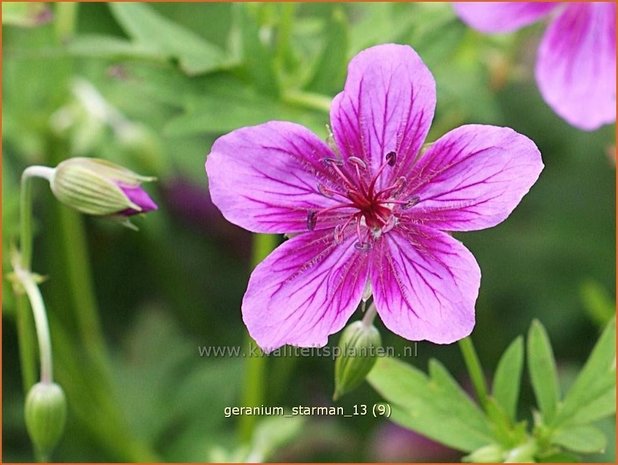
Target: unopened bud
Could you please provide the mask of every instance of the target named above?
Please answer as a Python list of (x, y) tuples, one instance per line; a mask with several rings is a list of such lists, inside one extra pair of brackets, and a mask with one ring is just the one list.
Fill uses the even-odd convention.
[(50, 181), (51, 190), (59, 201), (83, 213), (93, 215), (114, 215), (129, 216), (156, 210), (157, 206), (141, 187), (141, 183), (154, 180), (154, 178), (141, 176), (123, 167), (101, 159), (85, 158), (76, 157), (63, 161), (56, 167)]
[(478, 463), (498, 463), (503, 462), (505, 456), (505, 452), (499, 445), (495, 444), (490, 444), (477, 449), (470, 454), (464, 457), (463, 462)]
[(361, 321), (356, 321), (348, 326), (343, 332), (339, 344), (340, 354), (335, 363), (335, 392), (333, 398), (336, 400), (344, 394), (352, 390), (362, 383), (373, 367), (377, 358), (377, 350), (381, 345), (381, 338), (377, 329), (372, 325), (367, 324)]
[(39, 382), (32, 387), (27, 396), (25, 407), (25, 420), (27, 429), (30, 437), (35, 447), (42, 458), (47, 459), (60, 439), (63, 433), (65, 425), (67, 404), (65, 396), (61, 387), (55, 383), (43, 382)]

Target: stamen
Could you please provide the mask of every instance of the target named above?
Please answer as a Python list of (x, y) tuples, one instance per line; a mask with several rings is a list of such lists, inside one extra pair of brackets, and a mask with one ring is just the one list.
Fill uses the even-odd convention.
[(321, 160), (321, 161), (327, 165), (331, 165), (342, 166), (344, 165), (344, 162), (341, 160), (334, 158), (330, 157), (326, 157)]
[(409, 208), (415, 205), (420, 202), (420, 197), (416, 195), (415, 195), (411, 197), (410, 197), (407, 202), (404, 208)]
[(308, 210), (307, 215), (307, 229), (311, 231), (314, 230), (316, 225), (318, 216), (331, 211), (343, 208), (347, 208), (354, 207), (354, 204), (348, 203), (344, 203), (317, 211), (313, 210)]
[(382, 164), (374, 176), (370, 185), (369, 184), (368, 193), (369, 197), (373, 197), (374, 193), (373, 191), (376, 183), (378, 179), (386, 167), (387, 166), (393, 167), (396, 161), (396, 154), (393, 150), (385, 156), (385, 163)]
[(416, 196), (413, 196), (407, 200), (386, 200), (382, 202), (386, 204), (402, 205), (402, 208), (406, 209), (411, 207), (415, 205), (420, 201), (420, 197)]
[(333, 169), (341, 178), (348, 188), (353, 189), (354, 185), (353, 184), (346, 174), (341, 171), (340, 167), (344, 165), (343, 161), (329, 157), (321, 159), (322, 161)]
[(392, 151), (388, 153), (387, 153), (385, 157), (385, 159), (389, 166), (391, 166), (391, 167), (395, 165), (397, 156), (396, 152)]
[(370, 250), (371, 250), (372, 246), (371, 242), (361, 242), (359, 241), (354, 244), (355, 249), (362, 252), (366, 252)]
[(351, 222), (351, 221), (355, 219), (356, 215), (351, 215), (343, 225), (340, 224), (335, 227), (334, 234), (334, 239), (337, 244), (340, 244), (343, 240), (345, 230), (347, 227)]
[(376, 194), (376, 198), (379, 198), (385, 194), (390, 194), (390, 196), (395, 196), (400, 193), (400, 192), (406, 184), (407, 180), (403, 175), (397, 179), (393, 185), (384, 189)]
[(360, 167), (362, 169), (367, 169), (367, 166), (365, 162), (361, 159), (357, 157), (353, 156), (352, 156), (348, 158), (348, 161), (356, 166)]
[(320, 194), (328, 198), (334, 198), (335, 195), (338, 195), (342, 197), (347, 198), (346, 194), (327, 187), (324, 185), (320, 183), (317, 187)]
[(307, 229), (311, 231), (314, 230), (316, 224), (317, 218), (317, 212), (312, 210), (309, 210), (307, 216)]
[(334, 240), (336, 244), (341, 244), (343, 241), (343, 235), (345, 227), (341, 225), (337, 225), (334, 230)]

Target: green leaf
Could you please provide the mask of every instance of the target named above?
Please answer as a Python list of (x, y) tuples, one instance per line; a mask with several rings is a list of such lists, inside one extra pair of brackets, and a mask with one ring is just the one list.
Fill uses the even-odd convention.
[(599, 339), (586, 363), (564, 399), (561, 409), (552, 426), (560, 426), (566, 424), (582, 424), (591, 422), (615, 413), (615, 378), (616, 374), (615, 359), (616, 329), (614, 316), (608, 323), (603, 333)]
[(32, 27), (44, 24), (52, 19), (52, 15), (50, 9), (45, 3), (37, 2), (2, 2), (2, 24), (23, 27)]
[(558, 430), (551, 436), (551, 443), (557, 445), (561, 446), (570, 451), (581, 453), (595, 453), (602, 452), (606, 446), (606, 438), (602, 431), (595, 427), (591, 426), (573, 426)]
[(557, 453), (541, 457), (537, 462), (544, 463), (577, 463), (581, 462), (580, 457), (574, 454), (570, 453), (562, 452)]
[(551, 422), (555, 416), (560, 394), (559, 389), (559, 382), (553, 353), (549, 339), (543, 326), (538, 320), (534, 320), (529, 331), (528, 338), (528, 364), (530, 377), (537, 401), (539, 407), (546, 422)]
[(146, 44), (134, 42), (130, 42), (113, 36), (109, 36), (92, 34), (93, 35), (80, 35), (71, 40), (67, 46), (69, 53), (79, 56), (102, 58), (111, 59), (126, 58), (149, 59), (162, 60), (166, 59), (166, 54)]
[[(233, 130), (240, 127), (254, 125), (273, 120), (281, 120), (292, 121), (308, 127), (319, 134), (324, 130), (328, 118), (319, 113), (304, 110), (268, 97), (258, 95), (241, 88), (235, 95), (229, 94), (206, 93), (193, 101), (187, 112), (171, 120), (165, 128), (166, 135), (177, 136), (205, 133), (221, 133)], [(225, 107), (225, 111), (220, 110)]]
[(342, 88), (346, 72), (347, 62), (347, 56), (349, 45), (349, 31), (347, 19), (344, 13), (341, 9), (336, 9), (333, 13), (331, 20), (326, 24), (325, 28), (327, 32), (323, 48), (314, 67), (313, 73), (308, 83), (305, 88), (310, 91), (330, 95), (336, 92)]
[(368, 376), (368, 383), (390, 403), (392, 410), (391, 419), (401, 425), (451, 447), (467, 452), (473, 451), (492, 442), (493, 439), (487, 419), (479, 409), (438, 362), (432, 361), (430, 365), (431, 378), (415, 368), (393, 358), (380, 358)]
[(235, 5), (234, 16), (236, 25), (235, 28), (239, 36), (243, 59), (243, 69), (248, 80), (255, 84), (256, 88), (263, 93), (274, 96), (278, 96), (280, 91), (279, 80), (275, 69), (275, 56), (274, 52), (265, 41), (260, 33), (260, 26), (258, 22), (256, 9), (264, 5), (241, 3)]
[(499, 405), (501, 405), (511, 419), (515, 420), (517, 405), (519, 394), (523, 364), (524, 349), (523, 344), (523, 338), (520, 336), (513, 341), (504, 353), (499, 361), (493, 381), (492, 392), (493, 396)]
[(580, 293), (585, 309), (593, 321), (603, 327), (612, 317), (615, 311), (615, 300), (612, 300), (606, 289), (601, 286), (601, 284), (593, 280), (587, 280), (580, 286)]
[(188, 74), (197, 74), (209, 72), (231, 66), (232, 64), (221, 49), (204, 40), (192, 32), (156, 13), (150, 6), (140, 3), (110, 3), (109, 6), (113, 15), (127, 33), (137, 42), (171, 57), (179, 60), (180, 67)]

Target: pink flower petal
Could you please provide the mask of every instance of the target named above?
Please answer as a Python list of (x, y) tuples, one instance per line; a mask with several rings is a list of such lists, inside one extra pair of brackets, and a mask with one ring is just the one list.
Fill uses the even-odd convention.
[(453, 231), (470, 231), (492, 227), (506, 219), (538, 178), (543, 168), (540, 152), (531, 140), (509, 128), (481, 125), (465, 125), (451, 131), (433, 143), (414, 168), (409, 188), (420, 200), (408, 213), (410, 219), (439, 229)]
[(615, 3), (578, 3), (569, 5), (561, 15), (551, 23), (540, 45), (536, 71), (536, 77), (541, 92), (545, 100), (558, 114), (572, 125), (584, 130), (594, 130), (602, 125), (614, 122), (616, 118), (616, 58)]
[(445, 233), (418, 225), (408, 230), (394, 230), (387, 234), (377, 243), (373, 253), (375, 261), (372, 265), (370, 275), (377, 311), (387, 328), (409, 340), (426, 340), (436, 343), (450, 343), (469, 335), (474, 325), (474, 308), (480, 284), (480, 270), (472, 254), (459, 242)]
[[(344, 91), (336, 96), (331, 107), (331, 119), (333, 134), (343, 157), (355, 156), (362, 159), (375, 171), (385, 162), (385, 156), (390, 152), (396, 152), (395, 169), (389, 171), (392, 179), (408, 170), (425, 139), (432, 121), (436, 103), (435, 82), (430, 72), (417, 54), (410, 46), (387, 44), (366, 49), (354, 57), (350, 62)], [(381, 183), (388, 182), (387, 176), (382, 176)]]
[(212, 200), (221, 211), (227, 220), (250, 231), (265, 233), (290, 233), (307, 231), (308, 210), (324, 208), (335, 202), (319, 194), (317, 188), (320, 181), (328, 181), (331, 177), (321, 159), (334, 156), (327, 145), (305, 128), (296, 124), (284, 122), (270, 122), (261, 125), (238, 129), (216, 140), (206, 162), (206, 168)]
[(142, 210), (136, 210), (131, 207), (120, 212), (120, 215), (129, 216), (146, 213), (152, 211), (157, 210), (158, 206), (154, 202), (149, 196), (146, 191), (139, 186), (132, 186), (119, 184), (120, 189), (121, 189), (130, 201), (139, 206)]
[(473, 28), (486, 33), (504, 33), (513, 31), (530, 24), (536, 21), (548, 13), (559, 5), (558, 3), (514, 2), (466, 2), (464, 3), (455, 3), (454, 8), (457, 15), (467, 24)]
[(357, 252), (353, 245), (357, 239), (352, 235), (339, 244), (334, 243), (332, 231), (320, 231), (299, 235), (285, 242), (255, 268), (251, 276), (242, 304), (243, 319), (251, 335), (260, 347), (268, 352), (287, 344), (305, 347), (317, 347), (326, 345), (329, 335), (341, 330), (358, 305), (367, 280), (367, 254)]

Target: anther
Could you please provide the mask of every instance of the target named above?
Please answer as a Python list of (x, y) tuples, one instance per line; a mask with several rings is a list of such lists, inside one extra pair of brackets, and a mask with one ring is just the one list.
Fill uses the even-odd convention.
[(337, 225), (334, 230), (334, 240), (336, 244), (341, 244), (343, 241), (344, 227), (341, 225)]
[(333, 198), (334, 194), (334, 192), (322, 184), (318, 184), (318, 190), (320, 193), (322, 195), (329, 198)]
[(354, 244), (355, 249), (362, 252), (366, 252), (370, 250), (372, 248), (372, 244), (369, 242), (361, 242), (359, 241)]
[(321, 160), (321, 161), (327, 165), (343, 166), (344, 164), (345, 163), (341, 160), (330, 157), (326, 157)]
[(395, 151), (391, 151), (386, 154), (385, 159), (389, 166), (391, 166), (391, 167), (395, 165), (397, 156)]
[(420, 197), (415, 195), (410, 198), (407, 201), (403, 206), (404, 209), (406, 209), (410, 208), (415, 205), (420, 201)]
[(367, 169), (367, 166), (365, 162), (361, 159), (357, 157), (353, 156), (352, 156), (348, 158), (348, 160), (349, 162), (357, 166), (362, 169)]
[(314, 230), (316, 224), (317, 216), (317, 212), (312, 210), (309, 210), (307, 216), (307, 229), (311, 231)]

